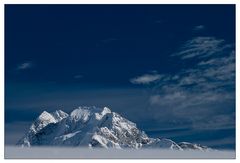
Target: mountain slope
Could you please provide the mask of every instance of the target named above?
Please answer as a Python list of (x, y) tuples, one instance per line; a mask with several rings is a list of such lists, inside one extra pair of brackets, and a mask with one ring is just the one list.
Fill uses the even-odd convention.
[(142, 131), (138, 129), (136, 124), (124, 118), (117, 113), (113, 112), (107, 107), (102, 108), (92, 107), (79, 107), (71, 112), (69, 115), (66, 113), (60, 110), (50, 113), (44, 111), (34, 122), (31, 126), (29, 130), (25, 135), (17, 144), (24, 147), (37, 146), (65, 146), (78, 147), (76, 146), (95, 148), (95, 147), (112, 148), (131, 148), (135, 149), (144, 148), (157, 148), (177, 150), (200, 149), (204, 150), (209, 148), (201, 148), (204, 146), (199, 146), (195, 144), (188, 143), (184, 143), (178, 144), (173, 141), (169, 139), (150, 138)]

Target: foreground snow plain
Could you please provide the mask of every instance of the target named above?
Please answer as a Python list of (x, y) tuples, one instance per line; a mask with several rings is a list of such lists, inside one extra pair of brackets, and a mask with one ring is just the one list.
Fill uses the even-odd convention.
[(92, 149), (86, 148), (78, 148), (44, 147), (36, 147), (24, 148), (13, 146), (5, 146), (5, 159), (24, 159), (22, 158), (30, 159), (35, 159), (39, 158), (41, 159), (45, 158), (52, 159), (122, 159), (126, 158), (131, 159), (185, 159), (235, 159), (235, 151), (210, 151), (206, 152), (198, 151), (181, 151), (175, 150), (153, 149), (110, 149), (96, 148)]

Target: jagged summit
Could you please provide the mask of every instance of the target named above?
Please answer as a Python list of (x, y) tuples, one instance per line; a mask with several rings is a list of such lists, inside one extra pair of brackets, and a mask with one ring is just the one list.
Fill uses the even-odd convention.
[(61, 110), (56, 110), (56, 111), (51, 113), (51, 115), (57, 120), (55, 121), (60, 121), (65, 118), (68, 117), (68, 114)]
[[(34, 122), (31, 126), (29, 130), (21, 140), (16, 144), (24, 147), (37, 146), (60, 146), (83, 147), (88, 147), (93, 148), (97, 147), (110, 148), (131, 148), (135, 149), (146, 148), (157, 148), (177, 150), (183, 150), (187, 149), (191, 147), (191, 143), (187, 144), (180, 144), (180, 145), (169, 139), (149, 138), (145, 133), (145, 132), (138, 129), (136, 124), (130, 121), (123, 117), (119, 114), (111, 111), (108, 107), (101, 108), (97, 107), (79, 107), (68, 114), (60, 110), (50, 113), (44, 111)], [(194, 146), (197, 149), (200, 149), (201, 145), (200, 147)], [(201, 148), (201, 149), (205, 150), (205, 148)]]
[(56, 123), (60, 121), (68, 116), (68, 114), (60, 110), (56, 110), (55, 112), (49, 113), (47, 111), (43, 111), (40, 115), (34, 122), (31, 126), (30, 129), (33, 133), (36, 133), (48, 125), (52, 123)]

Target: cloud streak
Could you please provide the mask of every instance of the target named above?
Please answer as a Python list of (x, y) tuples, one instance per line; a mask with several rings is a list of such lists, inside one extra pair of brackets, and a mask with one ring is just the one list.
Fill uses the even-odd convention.
[(75, 75), (74, 78), (77, 79), (83, 78), (83, 76), (81, 75)]
[(205, 26), (203, 25), (198, 25), (194, 27), (193, 30), (193, 31), (197, 31), (195, 32), (200, 31), (205, 29)]
[(17, 66), (17, 70), (23, 70), (31, 68), (33, 66), (32, 62), (23, 62), (25, 63), (21, 63), (21, 64)]
[[(170, 56), (176, 59), (178, 59), (185, 64), (188, 64), (194, 60), (196, 64), (180, 70), (173, 74), (157, 74), (160, 76), (156, 82), (154, 82), (149, 100), (150, 108), (156, 110), (155, 118), (159, 118), (160, 114), (169, 115), (176, 120), (188, 121), (192, 128), (206, 128), (207, 124), (212, 124), (207, 128), (226, 128), (226, 126), (234, 126), (234, 119), (231, 118), (235, 113), (235, 53), (233, 45), (227, 44), (225, 40), (212, 37), (197, 37), (187, 41), (181, 46), (179, 51)], [(223, 122), (217, 124), (215, 122)]]
[(159, 74), (155, 73), (153, 74), (146, 74), (130, 79), (130, 82), (133, 84), (148, 84), (158, 81), (162, 76)]
[(206, 57), (219, 55), (225, 51), (226, 50), (230, 50), (228, 49), (233, 47), (232, 46), (231, 44), (226, 44), (224, 39), (217, 39), (214, 37), (196, 37), (190, 40), (189, 40), (182, 46), (181, 47), (177, 53), (172, 54), (173, 57), (177, 56), (184, 60), (186, 59), (201, 58), (206, 58)]

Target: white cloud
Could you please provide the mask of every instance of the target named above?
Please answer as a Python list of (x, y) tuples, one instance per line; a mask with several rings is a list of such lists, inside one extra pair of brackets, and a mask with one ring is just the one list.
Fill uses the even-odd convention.
[(145, 74), (141, 76), (140, 76), (130, 79), (130, 82), (134, 84), (148, 84), (158, 81), (162, 76), (159, 74), (155, 73), (153, 74)]
[(221, 39), (217, 39), (213, 37), (196, 37), (191, 40), (187, 41), (180, 49), (178, 52), (173, 54), (172, 56), (178, 56), (182, 59), (184, 60), (185, 59), (200, 58), (205, 58), (213, 55), (217, 55), (217, 54), (222, 52), (227, 49), (232, 47), (232, 45), (228, 44), (225, 43), (225, 40)]
[(19, 65), (18, 65), (17, 69), (19, 70), (23, 70), (31, 68), (33, 66), (32, 62), (25, 62), (23, 63)]
[(203, 25), (198, 25), (194, 27), (193, 30), (196, 31), (204, 30), (205, 28), (205, 26)]
[(172, 104), (173, 100), (176, 104), (179, 101), (186, 100), (186, 94), (185, 96), (184, 92), (176, 92), (178, 91), (171, 93), (173, 94), (159, 95), (154, 95), (150, 97), (150, 104), (155, 105), (165, 105)]
[[(156, 109), (156, 114), (162, 114), (163, 110), (165, 115), (169, 114), (173, 118), (179, 120), (179, 119), (189, 121), (194, 125), (207, 125), (210, 115), (213, 115), (217, 117), (216, 121), (221, 120), (222, 116), (217, 116), (225, 113), (226, 117), (230, 113), (234, 113), (235, 109), (234, 105), (235, 95), (235, 55), (234, 48), (231, 44), (226, 44), (225, 40), (212, 37), (200, 37), (189, 40), (182, 48), (180, 52), (175, 53), (172, 57), (180, 57), (182, 63), (188, 64), (190, 58), (195, 59), (197, 63), (189, 68), (183, 69), (174, 74), (161, 74), (161, 80), (159, 80), (153, 84), (151, 95), (149, 98), (149, 103), (152, 109)], [(235, 123), (230, 123), (223, 121), (223, 123), (220, 127), (232, 126)], [(209, 128), (214, 128), (214, 122)], [(155, 116), (159, 118), (159, 115)]]
[(161, 102), (161, 96), (159, 95), (154, 95), (150, 96), (150, 97), (149, 101), (150, 99), (150, 104), (153, 105), (155, 105), (159, 103), (160, 100)]

